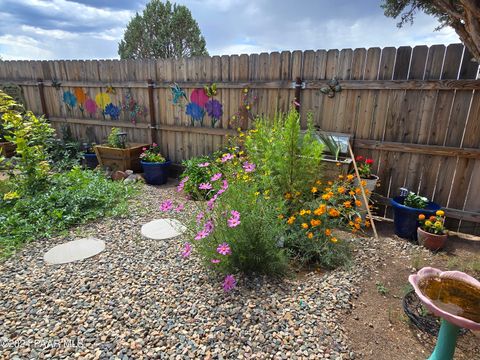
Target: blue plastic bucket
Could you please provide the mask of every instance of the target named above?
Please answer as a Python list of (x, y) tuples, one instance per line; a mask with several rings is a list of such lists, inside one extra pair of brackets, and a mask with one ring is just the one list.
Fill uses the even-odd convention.
[(405, 198), (406, 197), (400, 196), (391, 199), (391, 204), (394, 210), (394, 220), (395, 234), (403, 238), (414, 241), (417, 241), (417, 227), (419, 226), (418, 217), (422, 213), (427, 217), (435, 215), (436, 211), (442, 207), (437, 204), (432, 202), (428, 203), (426, 208), (422, 209), (413, 208), (403, 205)]
[(95, 169), (98, 165), (99, 163), (97, 157), (95, 153), (85, 153), (84, 156), (85, 162), (85, 166), (90, 169)]
[(144, 177), (147, 184), (156, 185), (161, 185), (166, 183), (168, 179), (169, 173), (169, 168), (172, 161), (167, 161), (163, 163), (156, 163), (140, 161), (144, 172)]

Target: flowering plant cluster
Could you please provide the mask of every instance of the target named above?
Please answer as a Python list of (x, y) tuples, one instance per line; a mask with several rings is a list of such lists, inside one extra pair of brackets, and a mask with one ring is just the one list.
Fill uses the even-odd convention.
[(142, 148), (142, 152), (143, 151), (140, 155), (140, 159), (145, 162), (158, 163), (162, 163), (166, 162), (166, 159), (162, 156), (161, 152), (161, 148), (159, 144), (153, 143), (151, 146)]
[(421, 229), (429, 233), (440, 235), (446, 234), (446, 230), (444, 226), (445, 220), (445, 214), (443, 210), (437, 210), (435, 216), (431, 215), (428, 219), (424, 214), (420, 214), (418, 217)]
[(371, 169), (374, 162), (374, 160), (370, 158), (368, 158), (361, 156), (357, 156), (355, 159), (357, 164), (359, 173), (361, 178), (365, 178), (368, 179), (372, 178), (372, 169)]

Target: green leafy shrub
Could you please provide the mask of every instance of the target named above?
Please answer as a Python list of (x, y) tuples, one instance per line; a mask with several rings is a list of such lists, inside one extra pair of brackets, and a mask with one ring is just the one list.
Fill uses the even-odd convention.
[(82, 170), (77, 167), (68, 172), (52, 175), (49, 187), (41, 192), (16, 197), (11, 194), (12, 199), (5, 199), (5, 195), (14, 193), (14, 191), (4, 194), (4, 198), (0, 200), (0, 255), (4, 256), (12, 252), (20, 245), (25, 242), (52, 236), (74, 225), (109, 215), (115, 216), (126, 213), (127, 207), (127, 199), (135, 193), (135, 188), (120, 182), (113, 182), (107, 179), (102, 173), (86, 170)]
[(244, 146), (250, 162), (256, 163), (262, 176), (260, 180), (264, 189), (271, 189), (273, 194), (281, 197), (285, 194), (302, 194), (307, 193), (321, 175), (323, 145), (315, 138), (311, 113), (308, 117), (307, 122), (308, 126), (306, 131), (302, 132), (300, 128), (300, 115), (293, 109), (287, 114), (281, 114), (275, 117), (273, 121), (263, 118), (257, 119), (254, 124), (254, 129), (248, 132), (245, 137)]
[(207, 156), (196, 157), (183, 161), (182, 164), (185, 169), (181, 176), (181, 179), (188, 179), (188, 181), (184, 181), (183, 191), (193, 200), (208, 199), (212, 196), (212, 192), (207, 189), (199, 189), (199, 186), (210, 182), (212, 177), (217, 173), (222, 173), (222, 170), (220, 166), (215, 160), (215, 155)]
[(70, 170), (74, 167), (80, 164), (84, 154), (81, 148), (80, 142), (74, 139), (69, 126), (62, 126), (61, 133), (62, 131), (62, 139), (59, 139), (53, 136), (47, 141), (47, 151), (49, 155), (49, 159), (52, 169), (60, 172)]

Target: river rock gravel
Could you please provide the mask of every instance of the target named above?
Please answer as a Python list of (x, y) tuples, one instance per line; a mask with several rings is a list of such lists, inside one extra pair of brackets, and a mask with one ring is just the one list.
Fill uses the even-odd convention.
[[(260, 277), (252, 279), (240, 278), (237, 288), (228, 294), (223, 292), (220, 279), (208, 274), (195, 256), (185, 259), (181, 257), (182, 236), (167, 240), (149, 240), (141, 236), (140, 229), (144, 223), (165, 216), (157, 210), (161, 201), (178, 195), (173, 187), (153, 187), (144, 185), (141, 193), (133, 203), (128, 218), (104, 219), (72, 229), (68, 235), (27, 244), (19, 253), (0, 264), (0, 359), (266, 359), (355, 359), (355, 354), (348, 348), (348, 341), (337, 318), (350, 312), (355, 298), (359, 294), (358, 285), (366, 273), (382, 261), (375, 249), (375, 241), (370, 238), (351, 239), (355, 244), (355, 259), (350, 267), (329, 272), (308, 272), (277, 280)], [(95, 257), (64, 265), (46, 265), (42, 256), (49, 248), (67, 241), (90, 236), (106, 241), (106, 250)], [(176, 215), (179, 220), (191, 213), (193, 203), (189, 203), (185, 212)]]

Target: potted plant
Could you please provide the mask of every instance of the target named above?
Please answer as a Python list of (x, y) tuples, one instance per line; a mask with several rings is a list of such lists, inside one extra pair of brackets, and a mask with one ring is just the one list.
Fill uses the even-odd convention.
[[(319, 132), (318, 135), (320, 142), (324, 144), (327, 150), (327, 153), (323, 157), (322, 161), (323, 165), (323, 178), (330, 180), (337, 179), (339, 175), (348, 173), (352, 162), (352, 159), (349, 157), (341, 156), (342, 150), (342, 144), (338, 141), (336, 136), (323, 132)], [(337, 138), (342, 138), (341, 135)], [(344, 134), (337, 134), (342, 135)]]
[(129, 169), (137, 172), (141, 172), (140, 156), (143, 148), (149, 146), (148, 144), (136, 143), (127, 143), (127, 134), (121, 131), (117, 128), (112, 128), (111, 132), (108, 138), (107, 144), (93, 146), (100, 166), (104, 167), (108, 167), (112, 170), (121, 171), (125, 171)]
[(98, 165), (99, 163), (94, 149), (95, 145), (95, 143), (83, 143), (82, 146), (82, 150), (84, 159), (84, 163), (87, 168), (91, 169), (95, 169)]
[(435, 215), (436, 211), (440, 210), (440, 206), (424, 197), (418, 195), (413, 192), (408, 192), (408, 194), (395, 197), (391, 200), (391, 204), (394, 210), (394, 220), (395, 234), (399, 236), (413, 241), (417, 240), (417, 228), (419, 224), (418, 217), (421, 213), (428, 217)]
[(143, 152), (140, 155), (141, 163), (144, 173), (144, 177), (147, 184), (156, 185), (161, 185), (166, 183), (168, 179), (169, 172), (169, 168), (171, 161), (167, 160), (161, 155), (161, 151), (160, 146), (154, 143), (150, 146), (141, 148)]
[[(364, 187), (368, 203), (369, 202), (371, 194), (375, 189), (377, 185), (379, 178), (377, 175), (372, 174), (372, 166), (374, 162), (373, 159), (361, 156), (357, 156), (355, 159), (357, 164), (358, 171), (360, 176), (360, 181), (356, 178), (354, 179), (354, 183), (356, 187)], [(367, 211), (366, 206), (362, 200), (362, 204), (359, 208), (359, 212), (364, 213)]]
[(445, 219), (443, 210), (437, 210), (435, 214), (429, 217), (422, 213), (418, 217), (420, 225), (417, 229), (417, 235), (419, 244), (433, 251), (443, 249), (446, 243), (448, 235), (446, 230), (444, 226)]

